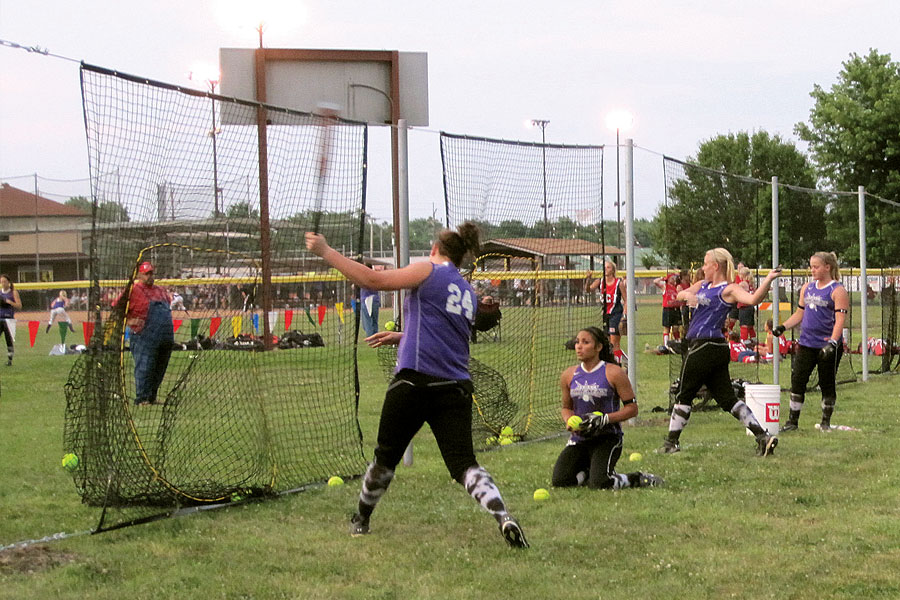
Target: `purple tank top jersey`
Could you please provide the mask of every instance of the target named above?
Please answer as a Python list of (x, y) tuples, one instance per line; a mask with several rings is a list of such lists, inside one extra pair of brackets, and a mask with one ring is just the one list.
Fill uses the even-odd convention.
[(62, 308), (65, 306), (65, 301), (59, 298), (56, 298), (51, 305), (51, 309)]
[[(12, 306), (8, 304), (4, 304), (3, 306), (0, 306), (0, 319), (10, 319), (14, 318), (14, 310)], [(12, 303), (14, 300), (14, 294), (13, 289), (10, 289), (9, 292), (4, 292), (0, 291), (0, 298), (9, 303)]]
[(823, 348), (832, 334), (835, 321), (834, 301), (832, 297), (834, 290), (842, 284), (834, 280), (823, 288), (819, 288), (814, 280), (808, 284), (802, 302), (805, 308), (801, 324), (801, 334), (798, 341), (803, 346), (819, 349)]
[(397, 371), (406, 368), (431, 376), (453, 380), (468, 380), (469, 339), (477, 305), (475, 294), (469, 283), (464, 280), (455, 266), (450, 263), (433, 265), (431, 274), (416, 288), (409, 291), (404, 306), (403, 334), (398, 350)]
[(723, 300), (722, 294), (727, 284), (723, 283), (712, 287), (709, 282), (704, 281), (697, 293), (698, 305), (692, 318), (686, 339), (720, 338), (724, 339), (723, 329), (728, 313), (734, 305)]
[[(606, 375), (607, 364), (602, 361), (591, 371), (585, 371), (583, 365), (579, 364), (576, 368), (570, 383), (570, 393), (573, 403), (573, 410), (576, 415), (583, 417), (595, 411), (606, 413), (617, 412), (620, 407), (619, 397), (609, 382)], [(622, 431), (619, 423), (606, 425), (603, 432), (622, 436)], [(571, 440), (578, 442), (585, 439), (577, 434), (572, 434)]]

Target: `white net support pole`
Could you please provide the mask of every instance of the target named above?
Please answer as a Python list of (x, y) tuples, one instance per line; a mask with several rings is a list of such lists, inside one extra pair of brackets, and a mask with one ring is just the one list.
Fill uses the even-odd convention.
[[(779, 195), (778, 176), (773, 176), (771, 180), (772, 192), (771, 190), (772, 199), (771, 203), (772, 219), (772, 264), (773, 268), (778, 266), (780, 261), (779, 232)], [(780, 283), (777, 279), (772, 287), (772, 312), (773, 328), (780, 324)], [(780, 367), (781, 357), (779, 340), (775, 339), (773, 347), (773, 385), (779, 385)]]
[(868, 355), (867, 342), (868, 338), (867, 331), (867, 295), (868, 289), (866, 252), (867, 254), (866, 237), (865, 208), (865, 190), (864, 186), (858, 186), (859, 236), (859, 240), (860, 282), (859, 286), (861, 302), (861, 338), (862, 378), (863, 382), (868, 382)]
[(627, 311), (627, 334), (628, 375), (633, 388), (637, 393), (637, 364), (638, 360), (636, 349), (636, 300), (635, 296), (636, 282), (634, 270), (635, 266), (634, 229), (634, 148), (633, 139), (629, 138), (625, 141), (626, 150), (625, 161), (625, 205), (626, 209), (625, 228)]

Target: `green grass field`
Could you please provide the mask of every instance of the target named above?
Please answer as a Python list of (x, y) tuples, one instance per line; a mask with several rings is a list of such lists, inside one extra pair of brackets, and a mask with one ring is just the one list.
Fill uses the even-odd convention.
[[(416, 437), (414, 467), (399, 467), (395, 482), (372, 519), (372, 536), (354, 539), (347, 534), (347, 520), (356, 504), (358, 481), (336, 488), (320, 487), (269, 502), (251, 503), (133, 527), (0, 552), (0, 598), (177, 598), (195, 596), (218, 598), (680, 598), (899, 598), (900, 590), (900, 389), (894, 376), (872, 377), (869, 383), (840, 386), (834, 423), (861, 429), (821, 434), (811, 427), (818, 417), (819, 394), (810, 394), (799, 432), (783, 436), (774, 458), (756, 459), (753, 442), (733, 418), (719, 411), (695, 413), (682, 438), (684, 452), (669, 456), (655, 454), (666, 429), (667, 417), (648, 408), (667, 404), (668, 357), (641, 353), (638, 392), (642, 413), (635, 425), (626, 428), (625, 453), (642, 452), (642, 463), (620, 462), (622, 473), (637, 468), (665, 477), (666, 488), (608, 492), (583, 489), (552, 490), (548, 502), (533, 502), (533, 490), (548, 486), (552, 467), (564, 438), (510, 446), (478, 456), (495, 478), (533, 546), (527, 551), (508, 550), (493, 521), (447, 474), (429, 431)], [(52, 335), (39, 335), (35, 349), (28, 349), (25, 328), (14, 367), (0, 366), (0, 442), (5, 474), (0, 492), (0, 546), (61, 532), (84, 532), (97, 524), (99, 510), (82, 505), (70, 478), (58, 465), (63, 451), (63, 385), (74, 357), (47, 357)], [(367, 456), (371, 454), (385, 382), (372, 350), (360, 347), (361, 419)], [(655, 331), (658, 310), (642, 311)], [(787, 412), (787, 394), (782, 394), (782, 412)]]

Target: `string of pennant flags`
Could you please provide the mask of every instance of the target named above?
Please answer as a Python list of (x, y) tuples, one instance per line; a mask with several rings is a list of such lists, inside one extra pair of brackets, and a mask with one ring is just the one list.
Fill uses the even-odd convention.
[[(294, 310), (289, 308), (283, 311), (270, 311), (268, 317), (270, 331), (274, 331), (281, 312), (284, 314), (283, 320), (284, 332), (290, 331), (296, 314), (305, 315), (309, 323), (315, 327), (320, 326), (324, 323), (329, 308), (325, 305), (317, 305), (315, 309), (315, 317), (312, 308)], [(215, 317), (182, 319), (173, 317), (173, 329), (176, 334), (185, 322), (189, 321), (191, 340), (201, 334), (201, 326), (204, 321), (209, 321), (208, 336), (213, 338), (219, 331), (223, 322), (223, 317)], [(250, 315), (236, 315), (231, 317), (231, 328), (234, 338), (242, 333), (245, 321), (245, 316), (248, 316), (254, 333), (260, 335), (260, 313), (254, 313)], [(38, 332), (43, 322), (31, 319), (28, 323), (30, 346), (34, 347)], [(86, 321), (82, 323), (84, 345), (88, 344), (94, 332), (94, 322)], [(345, 323), (344, 302), (339, 302), (333, 307), (341, 323)], [(68, 330), (68, 322), (59, 322), (59, 329), (63, 344)], [(356, 303), (354, 299), (351, 303), (351, 309), (356, 310)], [(126, 329), (126, 338), (130, 335)]]

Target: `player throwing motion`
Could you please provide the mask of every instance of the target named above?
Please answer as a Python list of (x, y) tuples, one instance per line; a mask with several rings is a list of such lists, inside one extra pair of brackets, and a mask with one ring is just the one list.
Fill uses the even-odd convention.
[(472, 441), (472, 384), (468, 370), (470, 333), (476, 310), (476, 298), (473, 290), (460, 274), (458, 268), (467, 252), (478, 252), (479, 232), (476, 225), (466, 222), (457, 231), (443, 230), (432, 248), (429, 261), (416, 263), (397, 270), (375, 271), (342, 255), (328, 246), (323, 235), (306, 232), (306, 247), (359, 286), (374, 290), (410, 290), (404, 305), (405, 333), (381, 331), (365, 339), (371, 347), (399, 343), (396, 373), (387, 390), (381, 414), (374, 460), (365, 472), (357, 512), (351, 518), (350, 533), (355, 536), (369, 533), (371, 515), (394, 477), (394, 470), (415, 433), (427, 422), (430, 426), (450, 475), (497, 520), (502, 534), (510, 546), (528, 548), (521, 526), (509, 513), (498, 489), (488, 472), (476, 462)]
[(690, 417), (692, 401), (700, 387), (704, 384), (722, 409), (730, 413), (756, 435), (758, 456), (770, 455), (778, 442), (777, 437), (771, 436), (762, 428), (746, 404), (736, 397), (729, 375), (730, 352), (722, 330), (730, 310), (738, 302), (755, 306), (765, 297), (773, 280), (780, 275), (780, 269), (771, 270), (753, 295), (734, 282), (732, 255), (724, 247), (707, 251), (702, 269), (705, 278), (678, 294), (678, 299), (698, 304), (685, 339), (689, 348), (683, 362), (679, 384), (670, 421), (668, 435), (660, 452), (671, 453), (680, 451), (679, 438)]
[(796, 361), (792, 370), (789, 418), (780, 431), (798, 430), (799, 418), (804, 402), (806, 387), (813, 369), (818, 367), (819, 383), (822, 394), (822, 416), (820, 428), (823, 432), (831, 429), (830, 422), (836, 400), (836, 373), (843, 351), (842, 332), (849, 305), (849, 296), (841, 283), (836, 256), (830, 252), (817, 252), (811, 257), (809, 262), (812, 279), (801, 288), (798, 309), (783, 324), (773, 328), (773, 334), (779, 338), (787, 330), (800, 324), (802, 329), (796, 352)]
[[(560, 384), (562, 395), (562, 418), (572, 435), (558, 458), (553, 470), (552, 485), (558, 487), (578, 486), (585, 482), (589, 488), (614, 489), (663, 485), (663, 480), (655, 475), (638, 472), (623, 474), (615, 473), (615, 466), (621, 455), (623, 444), (623, 434), (620, 422), (638, 415), (638, 408), (630, 381), (622, 368), (617, 365), (606, 334), (596, 327), (588, 327), (578, 332), (575, 341), (575, 353), (581, 364), (567, 368), (562, 374)], [(581, 425), (575, 429), (567, 423), (574, 414), (582, 419)]]

